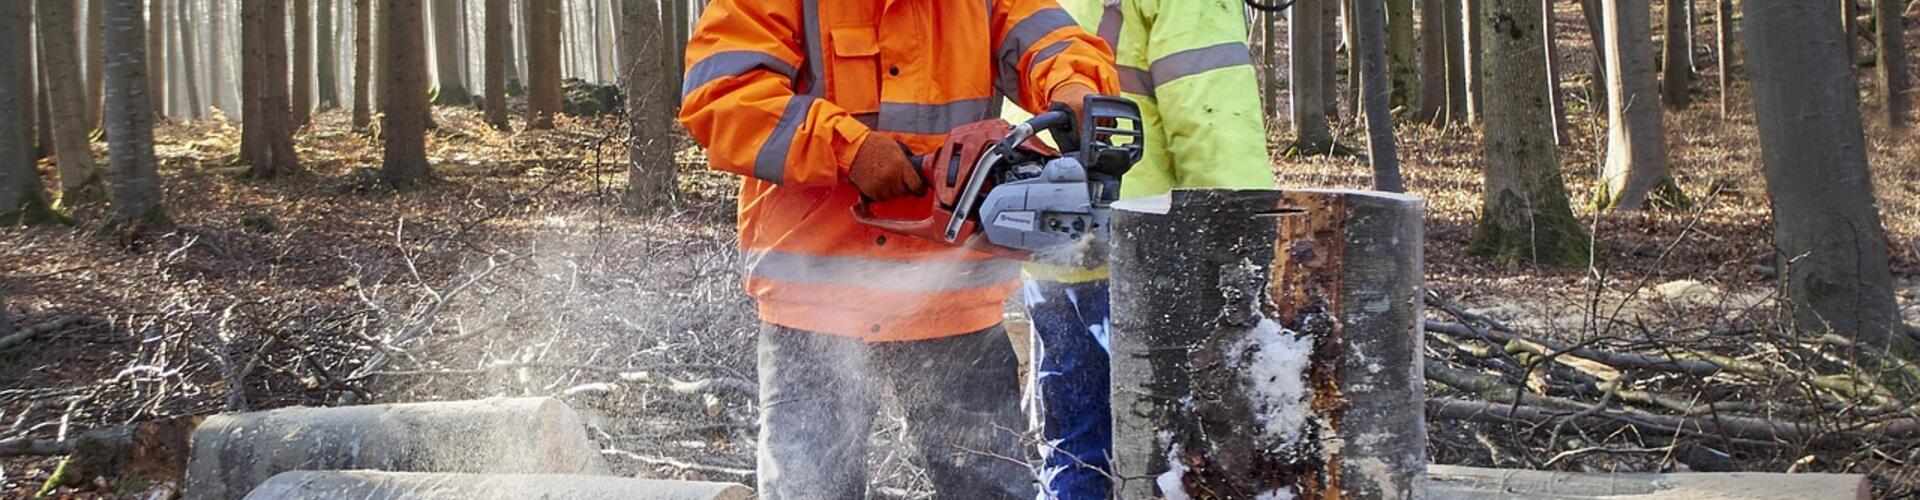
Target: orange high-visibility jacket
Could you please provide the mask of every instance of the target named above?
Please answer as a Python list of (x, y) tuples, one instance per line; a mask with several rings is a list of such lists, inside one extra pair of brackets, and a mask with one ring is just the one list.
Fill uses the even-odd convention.
[(998, 117), (1002, 94), (1028, 110), (1046, 110), (1053, 90), (1076, 81), (1107, 95), (1119, 92), (1112, 52), (1104, 42), (1084, 32), (1053, 0), (714, 0), (703, 14), (689, 44), (680, 122), (705, 146), (711, 167), (744, 176), (737, 210), (745, 285), (765, 322), (796, 329), (882, 341), (938, 338), (986, 329), (1000, 322), (1003, 302), (1015, 288), (1019, 270), (1016, 263), (877, 230), (856, 222), (851, 211), (859, 194), (844, 176), (860, 144), (873, 132), (885, 134), (921, 154), (937, 148), (949, 130), (967, 123)]

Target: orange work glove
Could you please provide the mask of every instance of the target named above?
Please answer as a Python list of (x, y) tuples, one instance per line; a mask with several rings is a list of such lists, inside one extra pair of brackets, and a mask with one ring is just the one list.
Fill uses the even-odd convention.
[(848, 178), (865, 198), (872, 201), (885, 201), (924, 193), (926, 185), (920, 174), (908, 160), (906, 149), (890, 138), (876, 132), (867, 136), (860, 146), (847, 173)]
[(1084, 115), (1085, 96), (1095, 93), (1094, 89), (1082, 83), (1072, 82), (1060, 86), (1055, 89), (1050, 97), (1051, 102), (1063, 104), (1070, 108), (1074, 114), (1073, 119), (1077, 121)]

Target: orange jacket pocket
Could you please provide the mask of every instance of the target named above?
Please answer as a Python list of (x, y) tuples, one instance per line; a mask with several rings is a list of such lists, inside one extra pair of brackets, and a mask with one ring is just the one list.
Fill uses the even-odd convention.
[(859, 25), (832, 28), (830, 32), (832, 53), (828, 74), (829, 86), (828, 100), (855, 114), (878, 112), (880, 99), (879, 60), (880, 50), (874, 26), (870, 24)]

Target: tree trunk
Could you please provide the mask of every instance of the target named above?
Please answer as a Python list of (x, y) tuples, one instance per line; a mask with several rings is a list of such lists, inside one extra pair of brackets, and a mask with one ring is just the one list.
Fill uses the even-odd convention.
[[(669, 46), (674, 47), (669, 62), (674, 69), (670, 75), (672, 83), (671, 88), (677, 89), (682, 87), (683, 79), (687, 69), (684, 56), (690, 37), (692, 15), (689, 0), (663, 0), (674, 6), (672, 21), (672, 28), (674, 35)], [(670, 104), (677, 116), (680, 107), (680, 99), (673, 99)]]
[(1342, 3), (1349, 0), (1325, 0), (1317, 3), (1321, 9), (1320, 16), (1321, 28), (1319, 32), (1322, 38), (1320, 47), (1322, 68), (1318, 73), (1321, 79), (1321, 95), (1323, 99), (1323, 109), (1331, 123), (1339, 118), (1339, 102), (1340, 87), (1338, 78), (1340, 74), (1338, 62), (1338, 50), (1344, 37), (1338, 22)]
[(1114, 218), (1112, 361), (1113, 447), (1119, 498), (1422, 498), (1426, 463), (1419, 316), (1421, 226), (1419, 201), (1399, 195), (1354, 191), (1184, 190), (1163, 196), (1116, 204)]
[(1447, 111), (1451, 122), (1468, 120), (1468, 80), (1467, 71), (1470, 63), (1467, 57), (1467, 43), (1465, 39), (1466, 23), (1463, 17), (1465, 6), (1465, 0), (1446, 0), (1444, 19), (1446, 26), (1446, 41), (1445, 50), (1447, 58), (1448, 83), (1447, 88), (1448, 98)]
[(1421, 74), (1420, 110), (1416, 116), (1419, 121), (1437, 127), (1446, 127), (1450, 117), (1448, 109), (1450, 71), (1448, 67), (1448, 25), (1446, 20), (1447, 0), (1420, 0), (1421, 30), (1420, 56)]
[(1857, 23), (1859, 16), (1858, 0), (1841, 0), (1840, 18), (1843, 32), (1842, 44), (1846, 49), (1847, 60), (1850, 67), (1858, 64), (1858, 59), (1856, 35), (1859, 31)]
[(529, 115), (527, 128), (549, 129), (554, 127), (554, 116), (560, 112), (562, 107), (561, 84), (561, 32), (562, 14), (558, 1), (540, 2), (526, 2), (528, 69), (530, 80), (528, 102)]
[(101, 0), (88, 0), (86, 27), (87, 44), (86, 42), (85, 68), (88, 72), (88, 101), (88, 123), (92, 130), (104, 130), (103, 109), (104, 84), (103, 28)]
[(290, 108), (290, 125), (297, 129), (309, 123), (312, 106), (313, 58), (314, 41), (311, 5), (310, 0), (292, 0), (293, 13), (292, 56), (293, 63)]
[(1261, 21), (1264, 31), (1262, 51), (1264, 60), (1262, 71), (1265, 76), (1263, 83), (1264, 112), (1262, 122), (1266, 123), (1273, 118), (1279, 116), (1278, 103), (1277, 99), (1279, 94), (1280, 82), (1276, 55), (1279, 50), (1276, 31), (1275, 12), (1262, 12), (1257, 15)]
[(74, 0), (36, 0), (33, 4), (38, 16), (40, 60), (39, 70), (49, 101), (49, 121), (40, 123), (39, 127), (52, 129), (60, 181), (60, 198), (62, 206), (78, 206), (101, 200), (102, 180), (89, 143), (92, 129), (86, 122), (86, 105), (75, 30)]
[(631, 136), (628, 141), (629, 184), (625, 199), (626, 208), (637, 210), (657, 210), (669, 206), (677, 195), (677, 166), (674, 159), (673, 110), (668, 103), (677, 99), (677, 93), (669, 85), (671, 78), (663, 72), (647, 69), (667, 67), (665, 51), (653, 49), (660, 42), (665, 20), (659, 16), (655, 3), (650, 0), (620, 0), (625, 2), (622, 23), (624, 31), (621, 37), (627, 44), (623, 52), (629, 55), (623, 72), (628, 98), (626, 102), (629, 129)]
[(1913, 104), (1907, 47), (1905, 42), (1903, 13), (1906, 3), (1900, 0), (1873, 0), (1877, 46), (1877, 68), (1881, 92), (1885, 101), (1884, 115), (1890, 128), (1903, 131), (1909, 123)]
[(506, 108), (505, 80), (508, 70), (506, 66), (507, 48), (504, 43), (509, 37), (507, 22), (510, 6), (510, 0), (487, 0), (485, 5), (484, 54), (484, 84), (486, 121), (494, 128), (501, 131), (510, 131)]
[(1733, 14), (1732, 0), (1716, 0), (1716, 18), (1715, 16), (1718, 73), (1719, 103), (1720, 114), (1723, 119), (1730, 115), (1729, 103), (1731, 90), (1729, 85), (1733, 53), (1731, 49), (1731, 43), (1734, 27), (1732, 23)]
[(604, 44), (606, 34), (603, 29), (599, 14), (600, 0), (586, 0), (585, 11), (589, 20), (592, 51), (592, 79), (597, 82), (605, 84), (608, 80), (607, 56)]
[(524, 94), (526, 78), (525, 72), (524, 29), (524, 9), (510, 4), (508, 8), (510, 14), (507, 20), (508, 25), (506, 38), (502, 41), (506, 48), (505, 52), (509, 67), (506, 89), (509, 95), (518, 94)]
[[(329, 408), (294, 408), (208, 417), (194, 432), (187, 476), (188, 498), (236, 500), (277, 473), (307, 469), (334, 470), (368, 469), (401, 472), (532, 473), (591, 474), (605, 468), (578, 415), (561, 401), (547, 398), (516, 398), (447, 402), (352, 406)], [(420, 0), (388, 0), (397, 5), (393, 12), (419, 12), (397, 8)], [(405, 22), (403, 14), (386, 18)], [(424, 79), (419, 100), (425, 102)], [(396, 95), (393, 105), (404, 105)]]
[(338, 42), (334, 25), (335, 11), (331, 0), (318, 0), (315, 31), (316, 35), (316, 52), (318, 109), (328, 110), (338, 108), (338, 69), (339, 63), (336, 50)]
[(330, 500), (348, 498), (403, 500), (423, 500), (457, 498), (476, 500), (561, 499), (653, 500), (747, 500), (755, 497), (750, 489), (742, 484), (584, 475), (540, 474), (474, 474), (359, 471), (292, 471), (275, 475), (244, 498), (254, 500)]
[(370, 82), (373, 76), (371, 72), (371, 62), (373, 58), (371, 39), (371, 0), (354, 0), (354, 69), (352, 122), (355, 130), (365, 130), (371, 121)]
[(1487, 101), (1483, 143), (1485, 191), (1480, 221), (1468, 248), (1470, 254), (1493, 258), (1500, 263), (1532, 262), (1563, 266), (1576, 266), (1589, 264), (1589, 239), (1573, 214), (1559, 164), (1550, 115), (1550, 84), (1543, 79), (1548, 73), (1543, 58), (1529, 56), (1546, 42), (1542, 0), (1487, 0), (1487, 14), (1494, 28), (1482, 33), (1488, 53), (1483, 73), (1491, 91), (1502, 98)]
[(225, 21), (226, 17), (225, 0), (210, 0), (208, 20), (208, 66), (210, 78), (208, 79), (209, 105), (218, 108), (229, 118), (237, 117), (235, 106), (230, 105), (226, 95), (230, 84)]
[(1391, 107), (1391, 88), (1387, 56), (1386, 12), (1388, 0), (1356, 0), (1353, 19), (1348, 20), (1354, 25), (1355, 41), (1353, 53), (1360, 67), (1360, 79), (1357, 85), (1362, 89), (1360, 102), (1363, 109), (1368, 137), (1369, 158), (1374, 174), (1374, 189), (1387, 192), (1404, 192), (1394, 135)]
[[(1343, 41), (1347, 49), (1347, 64), (1346, 71), (1348, 88), (1345, 93), (1348, 115), (1355, 123), (1359, 123), (1364, 119), (1362, 73), (1362, 56), (1359, 47), (1358, 23), (1356, 22), (1357, 0), (1342, 0), (1342, 21), (1345, 37)], [(1384, 25), (1382, 42), (1384, 44)]]
[(1905, 336), (1892, 285), (1887, 240), (1876, 204), (1861, 122), (1856, 82), (1839, 42), (1846, 36), (1830, 23), (1804, 22), (1838, 15), (1833, 3), (1790, 0), (1747, 0), (1745, 44), (1765, 176), (1773, 214), (1773, 240), (1780, 266), (1785, 296), (1789, 298), (1788, 318), (1796, 331), (1817, 334), (1829, 331), (1910, 358), (1914, 342)]
[(459, 23), (456, 0), (432, 0), (434, 45), (437, 74), (435, 105), (465, 105), (471, 102), (470, 94), (460, 77), (464, 58), (458, 49), (461, 27)]
[(1543, 35), (1546, 71), (1546, 90), (1552, 116), (1555, 145), (1569, 145), (1567, 113), (1560, 87), (1562, 79), (1562, 62), (1556, 39), (1557, 31), (1552, 0), (1538, 0), (1543, 3), (1541, 27)]
[(425, 38), (421, 0), (385, 0), (387, 7), (384, 11), (385, 32), (394, 35), (383, 55), (387, 61), (389, 79), (384, 87), (388, 100), (383, 131), (385, 148), (382, 176), (388, 183), (406, 188), (429, 177), (430, 173), (424, 149), (426, 120), (429, 112), (427, 91), (424, 42)]
[[(33, 72), (34, 92), (34, 110), (27, 121), (34, 146), (33, 156), (36, 161), (53, 155), (56, 148), (51, 125), (51, 99), (44, 69), (35, 67)], [(39, 58), (35, 53), (28, 58), (37, 63)]]
[(242, 15), (242, 32), (245, 39), (242, 64), (243, 68), (242, 97), (248, 118), (242, 121), (242, 158), (250, 165), (249, 175), (258, 178), (272, 178), (299, 169), (299, 162), (293, 147), (292, 134), (298, 127), (291, 119), (293, 105), (290, 100), (287, 34), (287, 3), (283, 0), (243, 0), (243, 6), (249, 10)]
[(1652, 197), (1659, 197), (1666, 202), (1681, 201), (1667, 198), (1677, 192), (1670, 175), (1661, 107), (1655, 104), (1658, 99), (1653, 64), (1649, 21), (1650, 10), (1644, 0), (1602, 0), (1605, 14), (1605, 43), (1608, 54), (1608, 149), (1594, 205), (1599, 209), (1638, 210)]
[(182, 72), (181, 79), (185, 87), (185, 94), (188, 111), (187, 116), (196, 120), (202, 118), (204, 109), (200, 91), (201, 86), (196, 58), (198, 46), (192, 21), (196, 18), (192, 0), (179, 0), (176, 26), (182, 50), (180, 54)]
[(146, 23), (147, 31), (145, 35), (147, 63), (145, 69), (148, 80), (148, 95), (152, 101), (151, 110), (157, 118), (164, 118), (168, 116), (166, 108), (166, 80), (165, 19), (164, 15), (166, 0), (148, 0)]
[[(0, 119), (0, 223), (9, 224), (46, 222), (52, 217), (36, 166), (33, 120), (23, 119)], [(0, 54), (0, 66), (17, 70), (0, 72), (0, 117), (32, 117), (38, 100), (34, 72), (22, 70), (34, 64), (32, 50), (2, 50)], [(22, 1), (0, 1), (0, 46), (20, 48), (30, 47), (34, 44), (32, 4)], [(8, 313), (4, 300), (0, 300), (0, 328), (10, 329), (10, 323), (5, 323)]]
[(141, 0), (104, 0), (103, 5), (103, 51), (106, 58), (104, 114), (109, 148), (109, 200), (112, 207), (112, 221), (135, 231), (165, 221), (165, 216), (161, 206), (161, 193), (153, 147), (154, 99), (148, 92), (147, 43)]
[(1467, 114), (1469, 123), (1481, 123), (1480, 114), (1482, 110), (1483, 87), (1481, 67), (1485, 64), (1484, 48), (1479, 34), (1483, 31), (1483, 4), (1485, 0), (1464, 0), (1465, 31), (1462, 35), (1466, 42), (1464, 61), (1466, 65), (1464, 72), (1467, 82)]
[(1601, 4), (1601, 0), (1579, 0), (1583, 19), (1587, 26), (1591, 42), (1592, 66), (1587, 89), (1591, 108), (1605, 107), (1607, 95), (1607, 51), (1605, 43), (1604, 13)]
[(1386, 37), (1387, 67), (1390, 77), (1390, 107), (1411, 110), (1416, 106), (1419, 84), (1414, 42), (1415, 24), (1413, 0), (1386, 0), (1387, 32)]
[(1689, 107), (1688, 87), (1691, 79), (1691, 70), (1688, 64), (1688, 55), (1690, 44), (1690, 33), (1685, 29), (1687, 25), (1685, 3), (1690, 0), (1665, 0), (1664, 47), (1663, 63), (1662, 93), (1663, 103), (1669, 108), (1679, 110)]
[(1325, 87), (1321, 72), (1325, 69), (1322, 46), (1324, 39), (1321, 32), (1325, 24), (1320, 18), (1324, 11), (1322, 3), (1334, 0), (1298, 0), (1290, 11), (1292, 18), (1288, 28), (1290, 99), (1290, 119), (1295, 137), (1294, 148), (1301, 155), (1323, 154), (1331, 151), (1334, 139), (1326, 117), (1324, 94), (1331, 90)]
[(374, 21), (372, 51), (372, 73), (373, 77), (370, 81), (374, 103), (374, 113), (383, 114), (388, 110), (388, 86), (390, 82), (390, 71), (387, 54), (392, 48), (390, 25), (385, 20), (391, 6), (387, 0), (373, 0), (371, 7), (371, 17)]

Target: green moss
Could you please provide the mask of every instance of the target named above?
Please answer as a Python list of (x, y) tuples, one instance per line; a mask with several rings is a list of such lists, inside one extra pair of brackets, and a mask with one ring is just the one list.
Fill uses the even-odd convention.
[[(1690, 198), (1674, 179), (1669, 177), (1656, 186), (1648, 193), (1647, 198), (1641, 205), (1640, 210), (1688, 210), (1694, 206)], [(1589, 208), (1597, 212), (1618, 208), (1618, 195), (1610, 191), (1608, 183), (1599, 181), (1596, 186)]]
[(37, 188), (30, 192), (28, 199), (24, 200), (21, 206), (0, 214), (0, 224), (14, 225), (69, 224), (73, 222), (65, 214), (48, 203), (44, 196)]
[[(1598, 260), (1592, 252), (1594, 244), (1578, 220), (1573, 217), (1563, 197), (1556, 203), (1549, 201), (1530, 214), (1514, 194), (1506, 193), (1507, 199), (1497, 205), (1496, 211), (1503, 210), (1507, 213), (1483, 213), (1467, 248), (1467, 255), (1486, 258), (1505, 264), (1530, 263), (1570, 267), (1586, 266)], [(1513, 223), (1501, 224), (1501, 219), (1509, 219)]]

